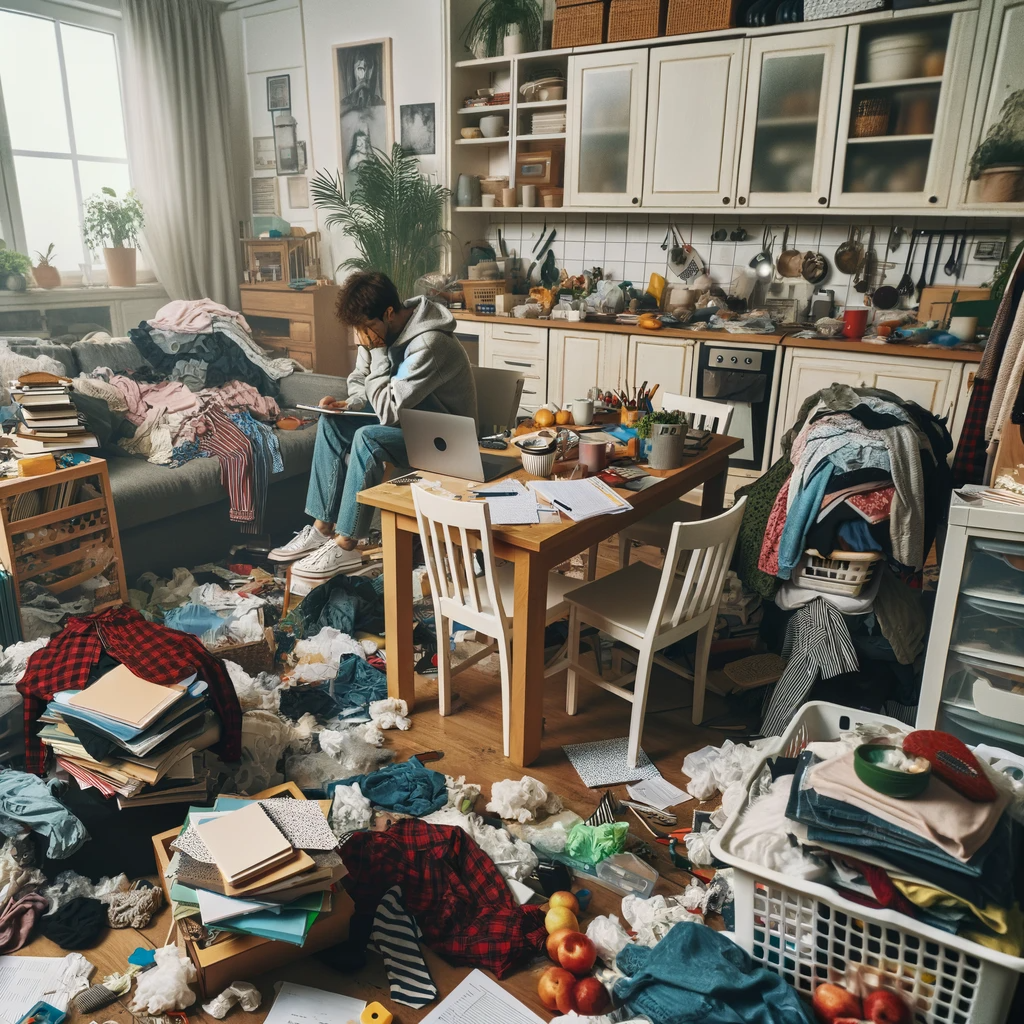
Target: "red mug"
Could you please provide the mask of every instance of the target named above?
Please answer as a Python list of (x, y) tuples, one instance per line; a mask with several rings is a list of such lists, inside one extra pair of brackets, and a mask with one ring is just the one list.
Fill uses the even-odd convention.
[(843, 336), (853, 339), (859, 339), (863, 337), (867, 328), (868, 312), (867, 308), (858, 308), (846, 308), (843, 315)]

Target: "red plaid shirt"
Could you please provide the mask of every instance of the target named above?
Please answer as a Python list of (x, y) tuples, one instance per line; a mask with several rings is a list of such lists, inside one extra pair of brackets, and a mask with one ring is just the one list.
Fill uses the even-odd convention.
[(454, 964), (490, 969), (498, 978), (542, 949), (546, 938), (543, 912), (537, 907), (519, 907), (494, 863), (461, 828), (428, 824), (416, 819), (401, 819), (384, 832), (368, 831), (353, 833), (340, 851), (349, 874), (345, 883), (355, 903), (352, 936), (365, 927), (367, 935), (380, 900), (393, 885), (401, 886), (401, 901), (408, 912), (416, 918), (428, 946)]
[(37, 721), (47, 702), (57, 691), (84, 688), (92, 670), (104, 649), (138, 676), (161, 685), (176, 684), (193, 672), (208, 683), (211, 702), (221, 721), (222, 733), (217, 749), (223, 759), (232, 761), (240, 759), (242, 711), (228, 674), (221, 662), (210, 655), (198, 637), (147, 621), (137, 612), (127, 607), (117, 607), (97, 614), (70, 618), (60, 633), (30, 658), (25, 675), (16, 687), (24, 696), (24, 722), (27, 771), (42, 775), (47, 752), (36, 734)]

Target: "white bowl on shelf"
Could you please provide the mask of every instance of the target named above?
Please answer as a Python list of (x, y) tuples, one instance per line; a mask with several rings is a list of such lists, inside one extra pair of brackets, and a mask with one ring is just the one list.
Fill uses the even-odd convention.
[(933, 43), (928, 33), (902, 33), (898, 35), (886, 36), (873, 40), (865, 47), (865, 74), (867, 82), (872, 83), (916, 78), (920, 76), (923, 59)]
[(507, 126), (506, 119), (500, 115), (489, 115), (481, 118), (479, 125), (481, 131), (484, 137), (489, 138), (498, 138), (507, 134)]

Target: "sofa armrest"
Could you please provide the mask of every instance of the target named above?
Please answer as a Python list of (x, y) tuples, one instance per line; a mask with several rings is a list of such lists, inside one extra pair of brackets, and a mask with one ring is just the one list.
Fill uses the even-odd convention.
[(296, 372), (280, 380), (281, 406), (293, 407), (299, 404), (315, 405), (327, 395), (340, 399), (347, 398), (347, 381), (345, 377), (307, 372)]

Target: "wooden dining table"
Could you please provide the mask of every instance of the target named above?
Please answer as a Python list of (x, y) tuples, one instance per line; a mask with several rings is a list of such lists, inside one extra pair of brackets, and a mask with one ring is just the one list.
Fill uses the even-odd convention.
[[(703, 486), (701, 516), (706, 519), (723, 511), (729, 456), (743, 447), (743, 440), (715, 434), (703, 452), (688, 458), (680, 469), (646, 471), (658, 481), (640, 491), (617, 490), (632, 506), (631, 511), (574, 522), (562, 514), (560, 520), (532, 525), (493, 525), (494, 554), (514, 564), (514, 608), (504, 610), (513, 617), (511, 700), (511, 760), (521, 768), (534, 762), (541, 752), (544, 685), (544, 644), (547, 578), (549, 571), (575, 555), (587, 551), (614, 534), (697, 487)], [(413, 631), (413, 537), (419, 533), (410, 486), (387, 482), (359, 493), (360, 502), (380, 509), (383, 553), (386, 656), (389, 697), (404, 699), (412, 710), (415, 703)], [(453, 493), (465, 495), (474, 484), (463, 479), (427, 474)], [(519, 467), (509, 478), (536, 479)], [(511, 450), (508, 457), (518, 460), (518, 454)]]

